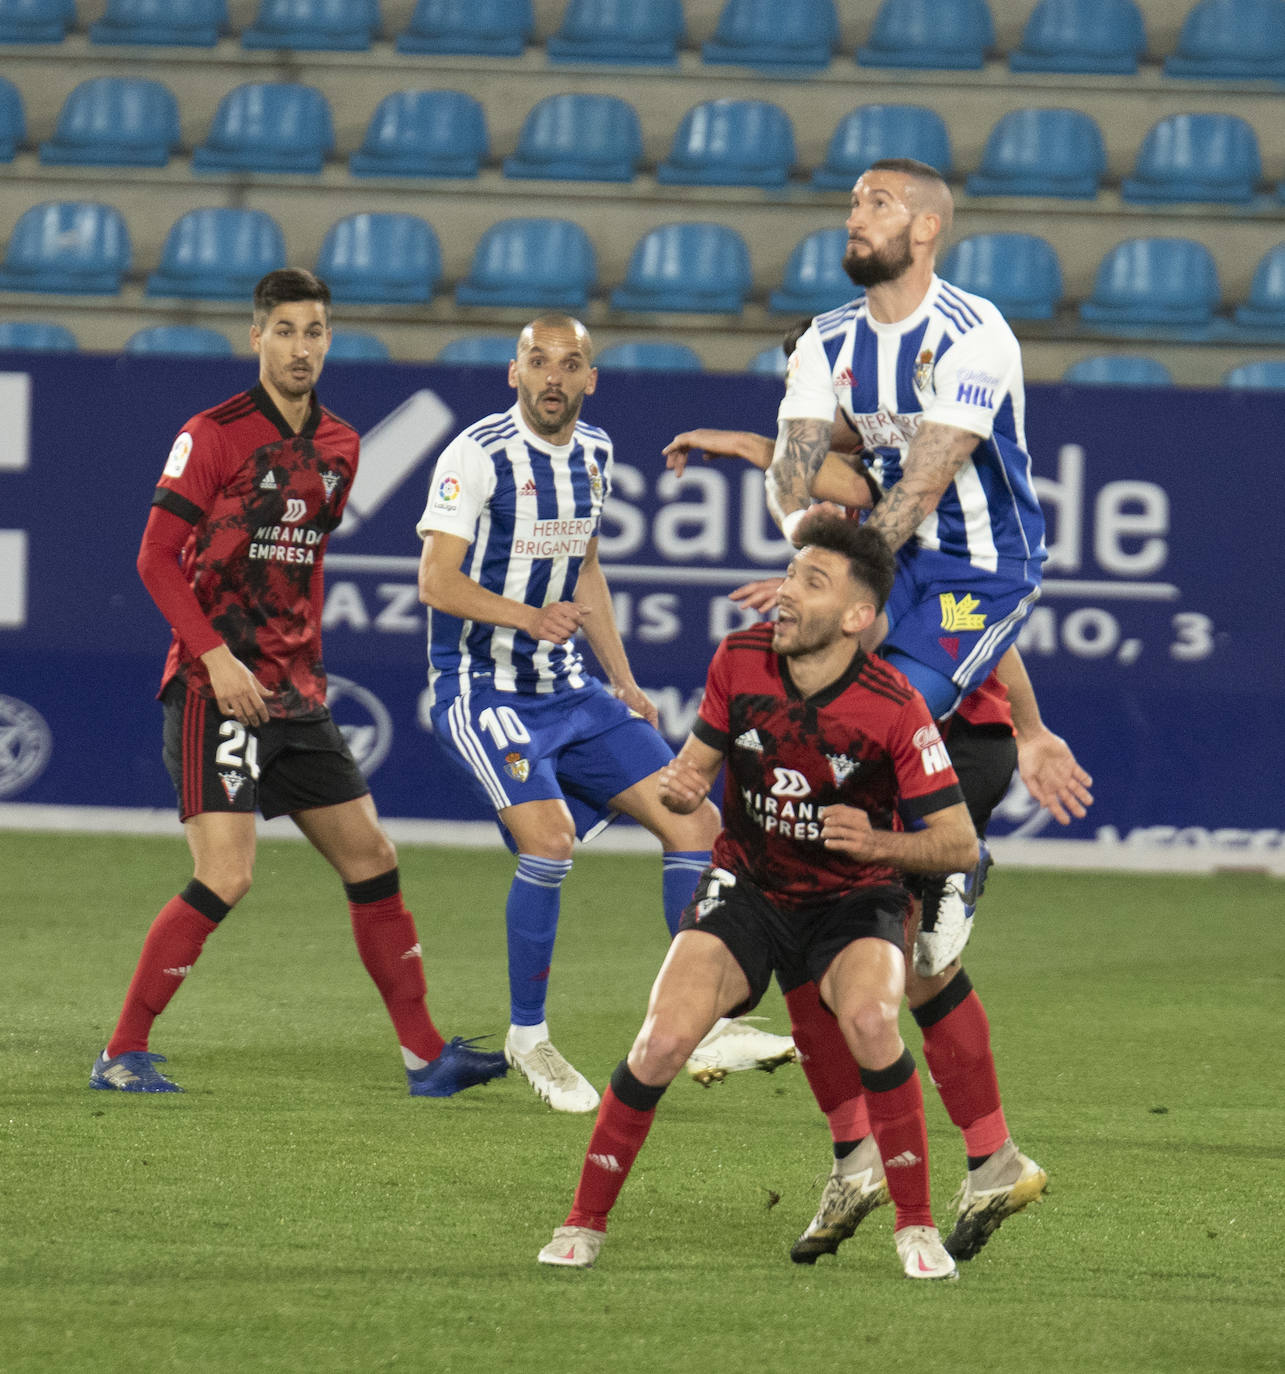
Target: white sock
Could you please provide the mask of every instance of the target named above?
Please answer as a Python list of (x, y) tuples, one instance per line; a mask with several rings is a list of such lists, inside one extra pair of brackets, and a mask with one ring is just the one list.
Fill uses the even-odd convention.
[(510, 1025), (507, 1041), (515, 1053), (522, 1055), (528, 1054), (540, 1043), (549, 1039), (548, 1022), (542, 1021), (536, 1025)]

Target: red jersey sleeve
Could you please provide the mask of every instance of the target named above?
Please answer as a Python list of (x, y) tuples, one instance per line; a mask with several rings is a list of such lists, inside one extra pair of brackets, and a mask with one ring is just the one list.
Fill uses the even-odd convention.
[(729, 655), (726, 640), (718, 646), (709, 668), (704, 693), (692, 731), (700, 741), (726, 754), (729, 734), (729, 690), (730, 686)]
[(897, 778), (900, 812), (908, 818), (919, 819), (963, 800), (963, 794), (944, 742), (922, 698), (916, 693), (903, 707), (887, 745)]

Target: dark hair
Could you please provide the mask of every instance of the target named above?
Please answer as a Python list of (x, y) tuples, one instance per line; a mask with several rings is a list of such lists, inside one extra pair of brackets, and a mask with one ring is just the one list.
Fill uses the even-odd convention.
[(945, 184), (946, 180), (940, 171), (929, 164), (912, 158), (896, 157), (877, 160), (868, 167), (866, 171), (887, 171), (940, 182)]
[(253, 296), (253, 319), (260, 328), (276, 308), (283, 304), (301, 301), (316, 301), (322, 303), (328, 324), (330, 311), (331, 294), (326, 282), (307, 269), (283, 268), (267, 273), (255, 286)]
[(782, 347), (787, 361), (794, 353), (802, 336), (812, 325), (812, 317), (805, 317), (795, 323), (782, 339)]
[(868, 588), (874, 598), (877, 610), (882, 612), (892, 588), (895, 572), (895, 556), (882, 534), (869, 525), (829, 514), (818, 513), (807, 517), (797, 527), (795, 538), (800, 545), (821, 548), (840, 554), (848, 560), (850, 573), (855, 580)]

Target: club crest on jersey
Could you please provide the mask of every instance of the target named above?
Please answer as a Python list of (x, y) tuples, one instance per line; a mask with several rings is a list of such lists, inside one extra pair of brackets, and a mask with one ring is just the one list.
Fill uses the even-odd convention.
[(917, 359), (913, 371), (914, 384), (917, 390), (922, 392), (928, 389), (931, 384), (934, 355), (931, 349), (924, 349)]
[(228, 772), (220, 771), (219, 776), (229, 803), (234, 802), (239, 791), (245, 780), (242, 774), (234, 772)]
[(855, 773), (859, 766), (859, 762), (845, 755), (826, 754), (826, 759), (830, 766), (836, 785), (841, 786)]
[(985, 613), (978, 613), (979, 599), (968, 592), (958, 599), (951, 593), (942, 593), (938, 596), (942, 613), (941, 628), (949, 632), (977, 631), (985, 628), (986, 618)]
[(587, 459), (586, 468), (589, 478), (592, 495), (596, 499), (601, 499), (603, 492), (603, 486), (601, 472), (596, 462), (592, 459)]
[(524, 782), (528, 780), (530, 772), (530, 765), (528, 760), (515, 751), (505, 754), (504, 770), (510, 777), (519, 782)]
[(325, 472), (320, 476), (326, 493), (326, 499), (330, 500), (333, 496), (341, 480), (339, 474), (329, 472)]

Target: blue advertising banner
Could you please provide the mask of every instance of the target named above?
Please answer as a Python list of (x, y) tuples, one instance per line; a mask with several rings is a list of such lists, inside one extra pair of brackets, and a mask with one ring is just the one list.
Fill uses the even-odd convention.
[[(1066, 835), (1110, 850), (1145, 845), (1209, 852), (1220, 862), (1278, 868), (1285, 853), (1284, 640), (1272, 551), (1280, 504), (1267, 496), (1278, 473), (1285, 402), (1269, 394), (1031, 387), (1026, 426), (1049, 527), (1045, 590), (1020, 641), (1047, 723), (1066, 737), (1093, 776), (1097, 801), (1087, 818), (1063, 832), (1015, 785), (994, 825), (998, 836)], [(168, 809), (173, 793), (160, 762), (160, 709), (153, 699), (169, 633), (133, 567), (153, 488), (174, 437), (187, 418), (254, 383), (252, 361), (0, 355), (0, 810), (7, 804)], [(444, 765), (424, 724), (425, 613), (416, 596), (417, 522), (435, 455), (465, 425), (512, 402), (502, 370), (333, 363), (322, 378), (322, 399), (363, 434), (363, 460), (344, 523), (329, 544), (324, 625), (333, 709), (367, 770), (383, 816), (476, 821), (488, 815)], [(637, 680), (658, 704), (664, 733), (677, 746), (693, 720), (713, 645), (745, 619), (726, 592), (782, 568), (788, 552), (765, 510), (761, 474), (738, 462), (695, 463), (680, 481), (665, 471), (661, 449), (674, 432), (701, 424), (773, 432), (780, 382), (763, 377), (638, 373), (603, 376), (584, 416), (614, 436), (617, 468), (599, 547)]]

